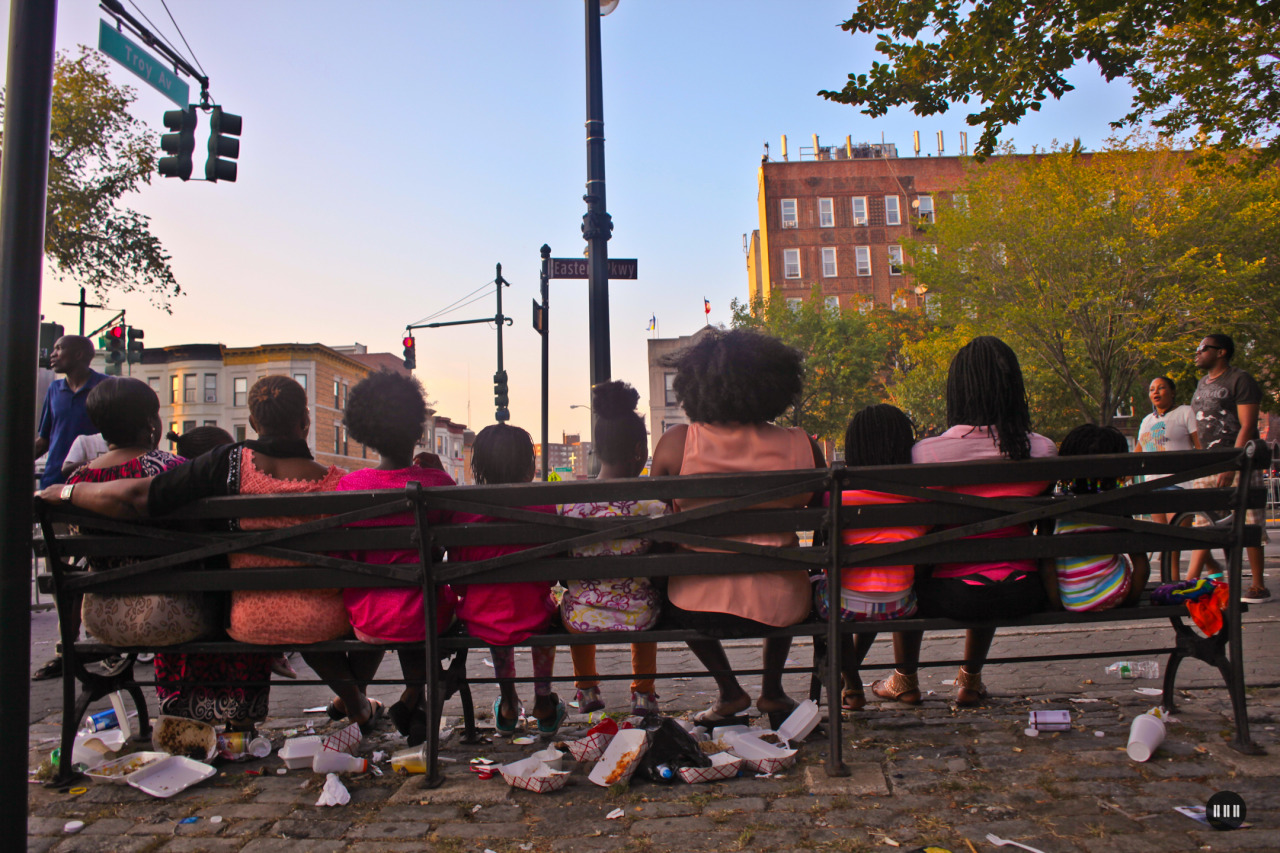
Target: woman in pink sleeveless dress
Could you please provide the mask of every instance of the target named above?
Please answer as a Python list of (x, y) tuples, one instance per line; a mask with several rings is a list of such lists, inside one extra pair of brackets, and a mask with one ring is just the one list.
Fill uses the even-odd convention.
[[(666, 363), (678, 369), (673, 388), (692, 423), (670, 428), (658, 442), (653, 455), (652, 476), (769, 471), (826, 467), (822, 452), (802, 429), (779, 427), (770, 422), (784, 413), (797, 399), (803, 386), (803, 359), (800, 353), (775, 339), (751, 330), (708, 331), (691, 347), (675, 355)], [(797, 569), (747, 574), (680, 576), (670, 578), (668, 590), (672, 620), (715, 639), (691, 641), (689, 647), (714, 676), (720, 693), (716, 702), (694, 719), (716, 725), (739, 718), (752, 702), (734, 675), (719, 638), (756, 634), (763, 628), (792, 626), (808, 618), (812, 599), (807, 571)], [(783, 690), (782, 673), (791, 643), (789, 636), (764, 640), (761, 693), (755, 705), (776, 727), (796, 704)], [(777, 546), (797, 545), (795, 533), (764, 533), (733, 537), (738, 541)], [(764, 504), (760, 508), (803, 506), (812, 502), (813, 495), (803, 494)], [(676, 512), (692, 509), (707, 501), (676, 501)]]

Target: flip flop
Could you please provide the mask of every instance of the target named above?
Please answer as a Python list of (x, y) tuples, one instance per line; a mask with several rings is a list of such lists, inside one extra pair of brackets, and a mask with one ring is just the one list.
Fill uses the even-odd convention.
[(721, 715), (715, 711), (715, 703), (711, 707), (697, 714), (692, 718), (694, 723), (709, 729), (722, 726), (749, 725), (750, 717), (744, 713), (729, 715)]
[(757, 709), (768, 717), (769, 723), (771, 728), (776, 731), (791, 714), (799, 704), (797, 701), (788, 697), (790, 700), (790, 705), (781, 709), (771, 711), (767, 711), (759, 707), (757, 702)]
[(493, 713), (495, 730), (500, 734), (515, 734), (519, 719), (518, 716), (509, 723), (504, 726), (501, 711), (501, 706), (502, 700), (500, 696), (494, 700), (493, 709)]
[(395, 728), (401, 735), (408, 736), (410, 733), (410, 728), (412, 720), (413, 709), (402, 701), (397, 701), (387, 708), (387, 715), (393, 724)]
[(553, 735), (558, 731), (567, 716), (567, 706), (565, 702), (557, 697), (557, 703), (554, 712), (549, 722), (538, 720), (537, 724), (538, 730), (541, 734), (548, 735)]
[(373, 731), (377, 724), (382, 718), (387, 710), (381, 701), (371, 698), (367, 699), (371, 707), (371, 713), (368, 719), (363, 723), (358, 723), (362, 736), (369, 736)]
[(337, 704), (337, 698), (329, 701), (325, 709), (326, 715), (332, 720), (336, 722), (346, 719), (348, 715), (345, 710), (340, 710)]

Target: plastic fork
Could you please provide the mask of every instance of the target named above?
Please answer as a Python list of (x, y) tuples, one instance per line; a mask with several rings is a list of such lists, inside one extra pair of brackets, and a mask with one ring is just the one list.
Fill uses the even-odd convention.
[(993, 834), (989, 833), (986, 835), (987, 841), (996, 846), (1012, 846), (1021, 848), (1032, 853), (1045, 853), (1041, 850), (1012, 840), (1003, 839)]

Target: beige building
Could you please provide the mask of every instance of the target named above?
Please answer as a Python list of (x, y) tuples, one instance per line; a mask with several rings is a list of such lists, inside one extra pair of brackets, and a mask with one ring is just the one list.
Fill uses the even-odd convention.
[(651, 442), (650, 453), (654, 449), (661, 435), (673, 425), (689, 423), (688, 417), (677, 401), (673, 386), (676, 371), (672, 368), (662, 366), (660, 362), (664, 357), (691, 346), (713, 327), (706, 326), (692, 335), (671, 339), (654, 338), (648, 341), (649, 399), (650, 403), (649, 424)]

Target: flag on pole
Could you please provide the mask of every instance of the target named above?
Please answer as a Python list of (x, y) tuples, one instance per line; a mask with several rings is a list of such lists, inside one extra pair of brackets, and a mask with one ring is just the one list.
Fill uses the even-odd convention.
[(656, 328), (656, 314), (651, 317), (648, 325), (647, 330), (652, 331)]
[(704, 311), (709, 321), (710, 306), (709, 302), (704, 296)]

